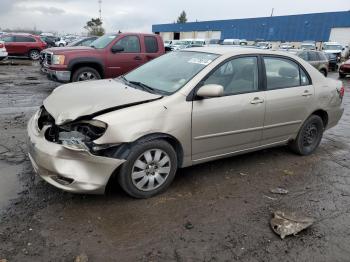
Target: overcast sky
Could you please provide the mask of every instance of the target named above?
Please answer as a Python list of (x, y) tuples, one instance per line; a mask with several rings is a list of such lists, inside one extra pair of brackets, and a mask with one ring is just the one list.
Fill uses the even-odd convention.
[[(195, 21), (257, 17), (269, 16), (273, 7), (275, 8), (274, 15), (286, 15), (295, 14), (350, 10), (350, 0), (213, 0), (102, 0), (102, 15), (105, 29), (109, 32), (120, 30), (123, 31), (135, 31), (150, 32), (152, 24), (163, 23), (170, 23), (176, 20), (182, 10), (186, 10), (189, 21)], [(12, 28), (31, 29), (35, 27), (39, 30), (48, 31), (79, 33), (84, 31), (83, 27), (91, 17), (98, 17), (98, 0), (0, 0), (0, 28)]]

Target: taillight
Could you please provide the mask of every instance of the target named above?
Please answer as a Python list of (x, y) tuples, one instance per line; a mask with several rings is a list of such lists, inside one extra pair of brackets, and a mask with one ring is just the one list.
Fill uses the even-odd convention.
[(2, 43), (0, 43), (0, 48), (3, 48), (4, 46), (4, 44)]
[(345, 93), (345, 89), (344, 86), (342, 86), (339, 92), (340, 99), (341, 98), (343, 98)]

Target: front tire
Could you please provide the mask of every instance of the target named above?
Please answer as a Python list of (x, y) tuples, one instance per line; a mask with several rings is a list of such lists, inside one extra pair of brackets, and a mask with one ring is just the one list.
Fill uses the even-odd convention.
[(341, 73), (339, 73), (339, 78), (345, 78), (345, 74)]
[(291, 150), (300, 155), (310, 155), (316, 150), (320, 143), (323, 135), (324, 129), (324, 125), (322, 120), (319, 116), (315, 115), (311, 115), (304, 123), (299, 131), (297, 138), (289, 144)]
[(98, 71), (93, 68), (89, 67), (84, 67), (77, 69), (73, 74), (72, 78), (72, 82), (84, 81), (95, 80), (101, 79), (101, 77)]
[(177, 158), (175, 150), (170, 144), (163, 140), (153, 140), (137, 144), (132, 148), (127, 160), (122, 166), (118, 175), (119, 184), (128, 195), (137, 198), (148, 198), (158, 194), (166, 190), (174, 179), (177, 168)]
[(31, 50), (29, 53), (29, 58), (34, 61), (39, 60), (40, 56), (40, 52), (37, 50)]

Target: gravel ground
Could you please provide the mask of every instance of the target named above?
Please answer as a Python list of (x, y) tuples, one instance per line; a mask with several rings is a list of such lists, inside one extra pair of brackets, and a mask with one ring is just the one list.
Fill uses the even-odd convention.
[[(285, 146), (208, 163), (180, 170), (174, 182), (167, 192), (151, 199), (135, 200), (126, 196), (117, 186), (106, 196), (73, 195), (54, 188), (35, 176), (26, 154), (26, 121), (43, 100), (58, 84), (50, 81), (40, 74), (38, 65), (16, 59), (17, 65), (0, 65), (0, 232), (0, 259), (11, 261), (73, 261), (79, 254), (85, 254), (90, 261), (304, 261), (349, 261), (350, 248), (350, 79), (346, 79), (345, 113), (338, 126), (326, 132), (320, 148), (312, 156), (302, 157), (292, 154)], [(301, 212), (317, 219), (313, 226), (295, 236), (290, 236), (282, 241), (271, 229), (269, 223), (272, 211), (281, 209)], [(269, 189), (282, 186), (290, 191), (287, 195), (272, 195)], [(329, 77), (337, 79), (337, 73), (331, 73)]]

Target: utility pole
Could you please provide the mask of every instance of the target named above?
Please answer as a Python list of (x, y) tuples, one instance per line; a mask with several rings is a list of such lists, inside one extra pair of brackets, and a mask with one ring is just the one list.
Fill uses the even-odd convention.
[(272, 8), (271, 15), (272, 18), (274, 13), (274, 8)]
[(102, 12), (101, 8), (102, 4), (102, 0), (98, 0), (99, 6), (99, 18), (101, 22), (102, 20)]

